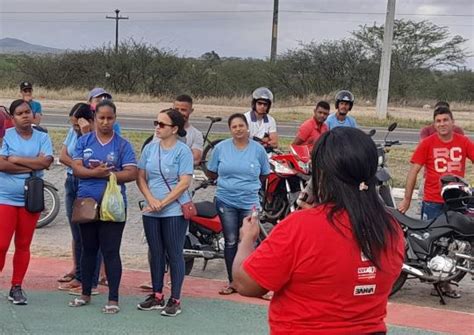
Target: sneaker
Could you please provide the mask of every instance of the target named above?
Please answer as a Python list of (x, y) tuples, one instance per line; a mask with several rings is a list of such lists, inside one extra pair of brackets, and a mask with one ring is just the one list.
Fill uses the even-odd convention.
[[(82, 286), (77, 287), (73, 288), (68, 291), (67, 291), (69, 295), (77, 296), (81, 296), (82, 294)], [(91, 296), (95, 296), (100, 294), (99, 290), (96, 288), (92, 288), (91, 292)]]
[(166, 316), (172, 316), (172, 317), (176, 316), (181, 313), (181, 310), (180, 303), (176, 300), (174, 298), (170, 298), (167, 303), (165, 308), (164, 309), (161, 313), (161, 315)]
[(17, 285), (17, 286), (12, 287), (9, 293), (8, 300), (12, 302), (16, 305), (27, 305), (27, 297), (24, 291), (21, 287), (22, 286)]
[(146, 311), (157, 310), (163, 310), (165, 307), (165, 302), (164, 297), (160, 300), (155, 297), (155, 294), (151, 294), (147, 296), (146, 300), (138, 304), (137, 307), (140, 310)]

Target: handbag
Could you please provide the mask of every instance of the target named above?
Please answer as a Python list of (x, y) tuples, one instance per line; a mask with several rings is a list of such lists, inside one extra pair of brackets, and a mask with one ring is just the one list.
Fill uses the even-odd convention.
[(28, 212), (35, 213), (42, 212), (44, 209), (44, 182), (42, 178), (34, 176), (32, 172), (30, 176), (25, 180), (24, 189), (25, 208)]
[[(181, 203), (178, 198), (176, 201), (180, 204), (183, 215), (185, 220), (188, 220), (197, 215), (197, 209), (194, 204), (192, 200), (182, 204)], [(161, 148), (159, 143), (159, 167), (160, 173), (166, 185), (170, 192), (171, 192), (171, 188), (162, 172), (161, 165)]]
[(72, 214), (71, 222), (75, 224), (82, 224), (87, 223), (94, 222), (99, 220), (99, 207), (96, 200), (93, 198), (87, 197), (89, 198), (77, 198), (74, 200)]

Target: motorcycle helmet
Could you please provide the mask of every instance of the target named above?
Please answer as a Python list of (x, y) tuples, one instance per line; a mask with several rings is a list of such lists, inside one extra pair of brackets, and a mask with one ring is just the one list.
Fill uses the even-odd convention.
[(455, 176), (447, 176), (441, 178), (442, 187), (441, 194), (446, 204), (449, 209), (456, 210), (465, 209), (470, 201), (470, 199), (463, 199), (461, 198), (472, 197), (472, 192), (468, 183), (463, 179), (459, 177)]
[(350, 103), (349, 111), (352, 109), (354, 101), (354, 96), (350, 91), (346, 90), (342, 90), (338, 92), (337, 93), (335, 97), (336, 102), (335, 103), (335, 108), (338, 109), (339, 102), (343, 101), (348, 102)]
[(255, 110), (255, 106), (257, 101), (259, 100), (263, 100), (267, 102), (268, 102), (269, 106), (268, 105), (267, 113), (269, 112), (274, 98), (273, 94), (270, 89), (269, 89), (265, 87), (260, 87), (256, 89), (255, 89), (252, 94), (252, 109)]

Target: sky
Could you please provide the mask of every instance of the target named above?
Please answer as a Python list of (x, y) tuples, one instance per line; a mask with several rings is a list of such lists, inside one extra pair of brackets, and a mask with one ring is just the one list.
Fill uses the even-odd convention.
[[(115, 41), (115, 21), (106, 19), (106, 15), (115, 16), (114, 9), (121, 9), (120, 15), (130, 18), (119, 22), (119, 36), (121, 40), (131, 38), (174, 51), (181, 56), (196, 57), (213, 50), (221, 56), (268, 58), (270, 53), (273, 0), (115, 0), (40, 0), (0, 0), (0, 38), (8, 37), (21, 39), (27, 42), (62, 49), (80, 49), (101, 46)], [(385, 19), (387, 0), (279, 0), (278, 53), (297, 48), (301, 43), (318, 42), (346, 38), (361, 25), (383, 24)], [(469, 40), (464, 46), (474, 55), (474, 0), (398, 0), (396, 6), (396, 19), (430, 20), (438, 25), (447, 26), (452, 35), (458, 34)], [(474, 57), (466, 62), (467, 67), (474, 68)]]

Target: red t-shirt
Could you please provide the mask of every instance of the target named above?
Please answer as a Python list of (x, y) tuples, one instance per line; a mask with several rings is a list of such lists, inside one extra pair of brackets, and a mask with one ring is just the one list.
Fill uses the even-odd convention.
[(441, 191), (440, 178), (444, 175), (450, 174), (465, 177), (466, 157), (474, 162), (474, 143), (467, 137), (453, 132), (453, 139), (448, 142), (444, 142), (439, 138), (438, 134), (433, 134), (422, 141), (418, 146), (412, 156), (411, 163), (422, 165), (425, 169), (424, 201), (439, 203), (444, 203), (443, 199), (441, 195)]
[(296, 135), (300, 139), (303, 141), (302, 145), (313, 145), (316, 141), (324, 132), (328, 131), (328, 126), (324, 123), (319, 125), (314, 118), (312, 118), (305, 121), (300, 127)]
[[(419, 136), (420, 136), (420, 140), (422, 140), (436, 133), (436, 130), (433, 124), (430, 125), (425, 127), (421, 129)], [(463, 129), (455, 125), (454, 125), (453, 130), (456, 134), (457, 133), (461, 135), (464, 135), (464, 133)]]
[(277, 225), (266, 240), (246, 259), (243, 266), (246, 272), (262, 287), (275, 292), (269, 308), (269, 321), (272, 334), (362, 334), (387, 331), (384, 321), (388, 296), (394, 282), (400, 273), (404, 257), (404, 240), (400, 226), (394, 221), (397, 234), (381, 257), (381, 269), (377, 269), (372, 263), (364, 258), (358, 245), (353, 236), (349, 219), (346, 213), (339, 215), (338, 232), (327, 220), (327, 207), (321, 206), (295, 212)]

